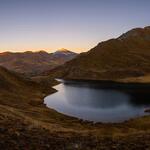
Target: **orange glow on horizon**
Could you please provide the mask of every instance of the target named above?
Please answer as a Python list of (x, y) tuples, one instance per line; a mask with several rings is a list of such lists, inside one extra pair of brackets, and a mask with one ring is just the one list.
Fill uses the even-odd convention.
[(34, 52), (45, 51), (49, 53), (56, 52), (54, 51), (61, 50), (69, 50), (77, 53), (81, 53), (89, 50), (77, 48), (54, 48), (56, 49), (46, 48), (32, 49), (33, 48), (29, 49), (18, 49), (6, 50), (2, 50), (2, 48), (0, 48), (0, 53), (9, 52), (15, 52), (13, 53), (17, 52), (21, 52), (19, 53), (29, 51)]

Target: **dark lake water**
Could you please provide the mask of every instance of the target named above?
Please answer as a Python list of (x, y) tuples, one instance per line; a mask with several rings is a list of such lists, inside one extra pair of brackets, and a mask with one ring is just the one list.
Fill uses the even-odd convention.
[(97, 84), (85, 83), (70, 83), (68, 84), (62, 83), (58, 85), (54, 87), (54, 88), (58, 90), (58, 92), (46, 97), (44, 101), (45, 104), (50, 108), (52, 108), (62, 113), (67, 115), (76, 117), (84, 120), (88, 120), (96, 122), (119, 122), (127, 120), (131, 118), (140, 117), (138, 116), (146, 115), (144, 112), (145, 109), (150, 107), (150, 91), (149, 89), (139, 88), (128, 87), (124, 88), (108, 88), (100, 86)]

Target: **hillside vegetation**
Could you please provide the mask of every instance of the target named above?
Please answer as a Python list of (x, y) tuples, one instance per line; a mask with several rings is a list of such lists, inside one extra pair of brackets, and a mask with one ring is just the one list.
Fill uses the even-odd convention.
[[(85, 53), (80, 54), (79, 56), (72, 60), (68, 62), (63, 66), (61, 68), (55, 69), (47, 73), (46, 75), (51, 75), (55, 74), (56, 78), (57, 77), (68, 79), (81, 79), (86, 80), (84, 79), (93, 80), (120, 80), (128, 78), (135, 78), (139, 77), (148, 76), (150, 73), (150, 27), (146, 27), (144, 28), (139, 28), (133, 29), (122, 35), (119, 38), (113, 39), (99, 43), (98, 45), (89, 51)], [(134, 80), (133, 82), (137, 80), (133, 79)]]

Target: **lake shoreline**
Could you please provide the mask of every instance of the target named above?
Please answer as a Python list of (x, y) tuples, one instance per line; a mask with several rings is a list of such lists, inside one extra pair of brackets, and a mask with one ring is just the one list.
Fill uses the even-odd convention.
[[(123, 83), (123, 84), (119, 82), (118, 84), (118, 82), (110, 81), (98, 81), (98, 83), (95, 79), (95, 81), (91, 80), (77, 80), (71, 79), (73, 80), (55, 79), (59, 82), (52, 87), (55, 89), (55, 91), (54, 93), (52, 93), (53, 94), (59, 91), (60, 90), (56, 89), (55, 88), (55, 86), (60, 84), (63, 83), (68, 85), (69, 84), (75, 84), (80, 85), (84, 87), (87, 86), (87, 88), (89, 83), (95, 85), (99, 87), (97, 88), (101, 88), (105, 90), (106, 89), (111, 90), (109, 89), (113, 90), (117, 90), (119, 89), (120, 91), (124, 91), (125, 93), (125, 89), (127, 92), (131, 92), (133, 90), (138, 91), (140, 88), (140, 92), (142, 87), (143, 90), (147, 90), (149, 91), (150, 84), (148, 83), (149, 84), (141, 83), (143, 84), (139, 83), (129, 83), (131, 84), (127, 83)], [(86, 122), (94, 124), (100, 124), (98, 123), (106, 124), (104, 123), (109, 124), (114, 124), (118, 123), (121, 124), (128, 121), (135, 119), (141, 118), (142, 116), (138, 116), (132, 117), (128, 119), (126, 119), (123, 121), (115, 122), (111, 121), (111, 122), (93, 121), (88, 120), (79, 118), (71, 115), (68, 115), (64, 113), (60, 112), (54, 108), (59, 113), (61, 114), (72, 118), (72, 117), (78, 119), (76, 120), (81, 120), (82, 122)], [(143, 114), (145, 111), (145, 110), (149, 109), (149, 107), (145, 107), (143, 110)], [(150, 113), (145, 113), (143, 116), (148, 116), (149, 114)], [(50, 109), (52, 108), (47, 106), (46, 105), (46, 103), (45, 106)], [(44, 96), (44, 100), (47, 97), (47, 96), (45, 98)], [(51, 94), (49, 95), (48, 96), (50, 96), (51, 96)]]
[(76, 79), (66, 79), (56, 78), (55, 80), (59, 82), (58, 84), (60, 84), (62, 82), (66, 84), (82, 84), (80, 85), (84, 84), (83, 85), (87, 83), (88, 85), (88, 83), (96, 85), (98, 85), (103, 88), (134, 88), (136, 89), (141, 88), (145, 88), (150, 89), (150, 83), (146, 83), (132, 82), (123, 82), (119, 81), (105, 80), (92, 80)]

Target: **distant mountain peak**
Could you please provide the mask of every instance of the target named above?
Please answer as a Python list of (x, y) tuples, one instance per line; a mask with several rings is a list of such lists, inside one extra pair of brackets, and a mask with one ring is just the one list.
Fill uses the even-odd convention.
[(70, 50), (63, 48), (61, 48), (56, 51), (62, 52), (66, 52)]
[(58, 54), (65, 55), (76, 54), (76, 53), (70, 50), (63, 48), (56, 50), (53, 54), (53, 55)]

